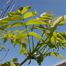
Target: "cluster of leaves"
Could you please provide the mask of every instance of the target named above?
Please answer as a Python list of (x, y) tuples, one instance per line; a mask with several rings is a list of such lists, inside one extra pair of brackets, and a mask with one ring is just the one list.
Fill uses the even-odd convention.
[(19, 66), (19, 64), (17, 58), (14, 58), (14, 59), (5, 63), (0, 65), (1, 66)]
[[(26, 6), (24, 7), (20, 7), (16, 12), (12, 12), (8, 13), (8, 16), (0, 20), (0, 31), (2, 32), (1, 34), (2, 38), (3, 36), (4, 42), (7, 42), (8, 39), (10, 39), (14, 46), (18, 44), (19, 44), (20, 48), (20, 54), (26, 54), (27, 58), (27, 60), (31, 60), (29, 61), (29, 65), (32, 59), (33, 59), (37, 61), (40, 66), (41, 64), (41, 63), (45, 57), (54, 55), (54, 56), (58, 57), (59, 56), (63, 58), (63, 56), (62, 55), (58, 53), (58, 51), (61, 47), (63, 50), (66, 46), (66, 32), (58, 32), (57, 29), (58, 26), (61, 26), (65, 24), (65, 21), (66, 17), (64, 16), (56, 17), (55, 18), (51, 12), (42, 13), (38, 18), (32, 18), (37, 15), (37, 12), (36, 11), (30, 12), (32, 11), (28, 11), (32, 8), (30, 6)], [(11, 28), (21, 28), (24, 27), (24, 29), (20, 30), (19, 29), (17, 30), (18, 29), (14, 30), (11, 30)], [(34, 39), (36, 38), (37, 40), (37, 44), (36, 41)], [(40, 34), (38, 33), (39, 31), (40, 33)], [(21, 64), (23, 64), (22, 62)]]

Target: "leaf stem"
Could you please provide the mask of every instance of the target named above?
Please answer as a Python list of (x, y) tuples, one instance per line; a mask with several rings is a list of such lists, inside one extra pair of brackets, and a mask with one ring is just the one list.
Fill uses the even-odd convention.
[(21, 66), (28, 60), (28, 56), (26, 59), (25, 57), (25, 60), (18, 65)]
[(30, 37), (29, 37), (27, 25), (25, 25), (26, 31), (28, 37), (29, 49), (30, 53), (31, 51), (30, 41)]
[[(34, 40), (32, 35), (32, 50), (34, 50)], [(34, 27), (34, 26), (35, 25), (31, 26)], [(33, 30), (34, 29), (30, 30), (33, 31)]]

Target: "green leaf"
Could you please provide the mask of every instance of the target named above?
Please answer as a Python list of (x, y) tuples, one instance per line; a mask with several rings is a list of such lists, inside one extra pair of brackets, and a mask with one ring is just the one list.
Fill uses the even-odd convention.
[(52, 12), (45, 12), (41, 13), (40, 17), (48, 16), (52, 16)]
[(37, 14), (37, 12), (35, 11), (31, 12), (29, 12), (25, 13), (23, 17), (24, 19), (29, 18), (33, 16), (36, 16)]
[(51, 56), (55, 55), (54, 54), (54, 52), (51, 52)]
[(55, 56), (57, 59), (59, 55), (59, 53), (55, 52), (51, 52), (51, 56)]
[(0, 20), (0, 21), (3, 25), (4, 22), (4, 24), (8, 24), (8, 22), (20, 20), (23, 20), (23, 16), (17, 15), (16, 16), (10, 17), (6, 17)]
[(8, 30), (7, 33), (7, 38), (10, 38), (11, 39), (13, 35), (12, 36), (11, 30)]
[(65, 22), (63, 21), (59, 23), (59, 26), (61, 26), (65, 24)]
[(19, 13), (23, 14), (30, 10), (32, 8), (29, 6), (25, 6), (24, 8), (22, 7), (21, 6), (18, 10)]
[(17, 66), (14, 64), (15, 63), (11, 61), (10, 64), (10, 66)]
[(66, 43), (65, 44), (64, 42), (63, 47), (66, 48)]
[(61, 54), (59, 54), (59, 57), (62, 59), (64, 59), (64, 56)]
[(26, 24), (27, 25), (39, 25), (40, 23), (40, 25), (44, 24), (48, 24), (47, 23), (40, 20), (32, 19), (33, 20), (29, 20)]
[(4, 25), (2, 24), (8, 24), (8, 19), (7, 18), (9, 17), (5, 17), (0, 20), (0, 24)]
[(12, 21), (23, 20), (23, 16), (17, 15), (16, 16), (10, 17), (7, 18), (8, 21)]
[(22, 38), (23, 36), (23, 40), (27, 35), (26, 32), (25, 34), (26, 30), (21, 30), (19, 33), (19, 38)]
[(0, 48), (6, 50), (5, 46), (0, 46)]
[(53, 22), (51, 27), (52, 27), (56, 28), (59, 24), (60, 22), (64, 21), (64, 17), (62, 16), (61, 16), (58, 18)]
[(38, 40), (43, 40), (43, 39), (40, 34), (39, 34), (35, 32), (29, 32), (29, 35), (32, 36), (36, 37)]
[(26, 52), (27, 52), (26, 48), (25, 47), (21, 47), (20, 49), (20, 53), (21, 55), (25, 53)]
[(21, 22), (17, 22), (13, 24), (8, 26), (8, 28), (20, 27), (24, 26), (25, 25)]
[(66, 35), (63, 36), (62, 33), (58, 33), (57, 36), (59, 38), (63, 40), (65, 40), (66, 39)]
[(56, 44), (56, 40), (57, 34), (56, 32), (53, 32), (53, 36), (51, 38), (51, 42), (54, 44)]
[(8, 37), (5, 33), (4, 36), (4, 44), (8, 39)]
[(37, 15), (37, 11), (35, 9), (32, 13), (36, 16)]
[(4, 26), (0, 26), (0, 30), (5, 30), (6, 29), (8, 25), (5, 25), (1, 24)]
[(11, 17), (18, 15), (21, 15), (17, 12), (10, 12), (9, 11), (8, 16)]
[(56, 43), (56, 39), (53, 35), (51, 38), (51, 41), (54, 45)]
[(47, 21), (52, 19), (53, 18), (53, 14), (50, 12), (45, 12), (41, 14), (40, 17), (41, 19)]
[(56, 58), (61, 57), (59, 58), (64, 59), (63, 55), (56, 52), (51, 52), (51, 56), (55, 56)]
[(60, 33), (66, 40), (66, 32), (60, 32)]
[(16, 33), (14, 34), (13, 32), (9, 38), (11, 41), (12, 44), (13, 42), (14, 46), (17, 44), (19, 44), (20, 39), (18, 34)]
[(20, 31), (16, 29), (16, 31), (15, 29), (13, 33), (15, 34), (19, 32)]
[(13, 58), (13, 60), (12, 61), (16, 63), (17, 61), (18, 63), (18, 59), (17, 58)]

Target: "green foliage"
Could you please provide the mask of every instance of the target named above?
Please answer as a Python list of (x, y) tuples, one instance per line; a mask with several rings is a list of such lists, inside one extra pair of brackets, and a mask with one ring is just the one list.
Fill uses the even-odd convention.
[(7, 50), (6, 49), (4, 46), (0, 46), (0, 50), (1, 49)]
[(19, 66), (19, 63), (17, 62), (17, 58), (14, 58), (14, 59), (10, 61), (3, 64), (0, 64), (0, 66)]
[(43, 38), (41, 37), (42, 36), (37, 33), (33, 32), (29, 32), (30, 37), (31, 36), (35, 36), (34, 37), (41, 41)]
[(23, 54), (27, 52), (26, 47), (22, 46), (21, 48), (20, 46), (20, 54)]
[(31, 12), (29, 12), (25, 13), (24, 18), (23, 16), (24, 19), (29, 18), (33, 16), (36, 16), (37, 14), (37, 12), (35, 11)]
[(19, 13), (22, 14), (23, 14), (30, 10), (32, 8), (30, 6), (26, 6), (24, 7), (20, 7), (18, 10)]
[(29, 20), (26, 24), (27, 25), (38, 25), (47, 24), (47, 23), (42, 21), (38, 19), (31, 19), (33, 20)]
[[(59, 32), (57, 30), (58, 25), (59, 27), (65, 24), (65, 20), (66, 20), (65, 16), (55, 17), (54, 16), (51, 12), (42, 13), (40, 16), (41, 17), (35, 18), (36, 15), (37, 17), (37, 12), (35, 11), (28, 11), (32, 8), (30, 6), (26, 6), (24, 7), (20, 7), (16, 12), (12, 12), (8, 13), (8, 17), (2, 18), (0, 21), (0, 29), (2, 32), (1, 36), (3, 37), (4, 41), (5, 44), (8, 40), (9, 39), (11, 40), (11, 44), (12, 42), (14, 46), (18, 44), (20, 47), (20, 54), (22, 55), (26, 54), (27, 60), (25, 60), (22, 64), (26, 62), (28, 60), (32, 61), (30, 60), (32, 59), (36, 60), (39, 65), (41, 65), (42, 62), (44, 58), (46, 58), (48, 56), (56, 56), (56, 57), (60, 56), (62, 58), (64, 57), (58, 52), (60, 49), (61, 47), (62, 49), (66, 48), (66, 32), (61, 32), (63, 31)], [(13, 62), (11, 62), (12, 66), (16, 66), (17, 65), (13, 64), (14, 60), (16, 63), (17, 59), (13, 59)], [(11, 30), (11, 28), (24, 28), (21, 30), (17, 29), (15, 30)], [(34, 39), (37, 38), (36, 41), (37, 39), (36, 43)], [(40, 34), (37, 33), (40, 32)], [(36, 30), (37, 32), (34, 31)], [(2, 48), (3, 50), (3, 47)], [(10, 65), (10, 62), (9, 63)], [(30, 65), (30, 62), (29, 63)]]

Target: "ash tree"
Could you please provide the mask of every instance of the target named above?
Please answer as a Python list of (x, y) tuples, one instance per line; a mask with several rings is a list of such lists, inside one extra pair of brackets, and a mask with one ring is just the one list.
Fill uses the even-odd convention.
[[(32, 63), (31, 62), (31, 60), (33, 60), (37, 61), (38, 65), (42, 65), (41, 64), (46, 57), (48, 56), (52, 56), (59, 57), (59, 55), (62, 59), (63, 57), (58, 51), (61, 49), (65, 49), (66, 45), (66, 32), (61, 32), (63, 31), (59, 32), (58, 29), (58, 27), (63, 26), (66, 22), (66, 18), (65, 14), (64, 16), (55, 17), (51, 12), (46, 12), (42, 13), (38, 18), (37, 16), (37, 12), (36, 10), (32, 11), (30, 11), (31, 7), (30, 6), (26, 6), (24, 7), (20, 7), (17, 11), (13, 12), (9, 12), (7, 17), (0, 19), (0, 39), (2, 39), (5, 44), (9, 39), (11, 44), (12, 42), (13, 46), (16, 46), (18, 44), (20, 48), (20, 53), (21, 55), (25, 55), (26, 56), (24, 60), (20, 63), (18, 63), (17, 58), (15, 58), (12, 60), (8, 62), (1, 64), (0, 65), (1, 66), (22, 66), (25, 62), (29, 61), (28, 64)], [(3, 50), (5, 51), (6, 50), (4, 45), (3, 45), (1, 46), (0, 47), (1, 52)], [(24, 28), (20, 30), (19, 31), (19, 28)], [(14, 28), (18, 28), (18, 29), (14, 29)], [(10, 29), (12, 28), (15, 30)]]

